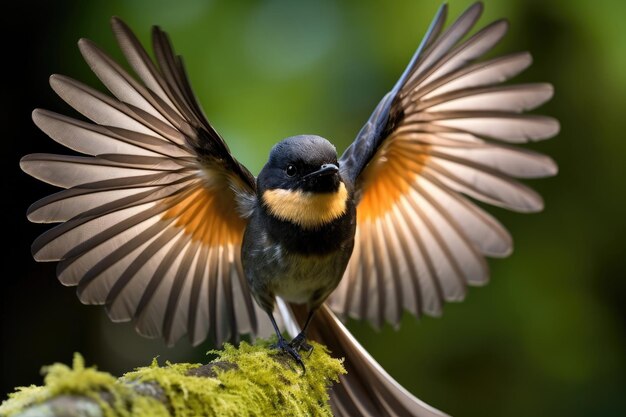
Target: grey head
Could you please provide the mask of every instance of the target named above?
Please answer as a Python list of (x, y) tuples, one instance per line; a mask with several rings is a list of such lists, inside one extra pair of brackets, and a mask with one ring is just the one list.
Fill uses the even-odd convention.
[(258, 191), (260, 195), (266, 190), (277, 189), (310, 192), (329, 193), (337, 191), (341, 181), (337, 159), (336, 148), (327, 140), (317, 135), (299, 135), (284, 139), (275, 145), (270, 152), (269, 160), (260, 173), (257, 182)]

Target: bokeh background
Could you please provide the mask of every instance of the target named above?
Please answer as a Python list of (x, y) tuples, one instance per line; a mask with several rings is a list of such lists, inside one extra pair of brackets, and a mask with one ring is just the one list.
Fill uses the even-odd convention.
[[(212, 123), (228, 141), (237, 157), (257, 174), (274, 142), (297, 133), (315, 133), (331, 139), (341, 152), (352, 139), (381, 96), (393, 85), (416, 47), (440, 1), (409, 0), (382, 2), (373, 0), (298, 2), (286, 0), (230, 2), (206, 1), (98, 1), (10, 2), (1, 14), (3, 32), (2, 135), (3, 226), (0, 234), (5, 245), (0, 290), (1, 316), (0, 341), (0, 399), (15, 386), (41, 382), (40, 367), (56, 361), (69, 362), (74, 351), (83, 353), (87, 361), (116, 374), (149, 363), (154, 356), (173, 361), (203, 361), (209, 345), (192, 348), (185, 340), (170, 350), (160, 341), (139, 338), (128, 324), (110, 324), (102, 308), (80, 305), (72, 289), (58, 284), (52, 264), (36, 264), (30, 256), (30, 243), (47, 226), (29, 224), (24, 215), (29, 204), (53, 190), (19, 171), (18, 158), (30, 152), (63, 152), (62, 148), (36, 129), (30, 120), (31, 109), (38, 107), (70, 112), (46, 85), (49, 73), (64, 73), (94, 85), (100, 85), (82, 61), (75, 41), (87, 36), (120, 58), (107, 22), (111, 14), (123, 17), (147, 43), (150, 25), (159, 24), (169, 32), (179, 53), (184, 55), (191, 81)], [(536, 62), (518, 81), (551, 81), (556, 87), (556, 97), (540, 111), (558, 117), (563, 125), (558, 138), (531, 146), (552, 156), (560, 166), (559, 176), (531, 183), (546, 197), (546, 210), (539, 215), (522, 215), (491, 209), (513, 233), (517, 248), (510, 258), (491, 262), (493, 280), (487, 287), (472, 289), (464, 303), (448, 305), (442, 319), (406, 317), (399, 331), (386, 327), (379, 332), (364, 324), (349, 322), (356, 336), (397, 380), (424, 401), (455, 416), (623, 416), (626, 410), (626, 266), (625, 242), (626, 72), (626, 2), (619, 0), (487, 0), (482, 23), (506, 16), (512, 23), (509, 35), (496, 50), (500, 52), (531, 50)], [(451, 17), (459, 14), (471, 1), (450, 0)]]

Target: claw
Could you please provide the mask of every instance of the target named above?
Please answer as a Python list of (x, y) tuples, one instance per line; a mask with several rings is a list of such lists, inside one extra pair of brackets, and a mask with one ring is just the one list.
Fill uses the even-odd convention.
[(287, 343), (284, 338), (281, 337), (276, 344), (271, 346), (271, 348), (279, 349), (291, 356), (302, 369), (304, 375), (306, 373), (306, 369), (301, 357), (299, 353), (298, 354), (298, 349), (292, 346), (291, 343)]
[(306, 337), (303, 333), (299, 333), (289, 344), (290, 346), (297, 351), (304, 351), (308, 353), (309, 358), (313, 350), (314, 349), (312, 345), (308, 344), (306, 341)]

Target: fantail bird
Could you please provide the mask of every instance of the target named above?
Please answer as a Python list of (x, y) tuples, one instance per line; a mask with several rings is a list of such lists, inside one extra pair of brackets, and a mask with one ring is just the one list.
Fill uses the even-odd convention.
[[(331, 404), (337, 416), (441, 416), (440, 412), (418, 400), (393, 380), (349, 333), (337, 316), (398, 324), (403, 313), (440, 315), (444, 301), (463, 300), (468, 285), (485, 284), (489, 276), (485, 256), (502, 257), (511, 253), (512, 240), (502, 225), (467, 197), (520, 212), (538, 212), (543, 206), (541, 196), (514, 179), (553, 176), (558, 169), (549, 157), (510, 145), (553, 137), (560, 128), (555, 118), (524, 114), (550, 99), (554, 90), (550, 84), (500, 85), (532, 64), (528, 52), (477, 61), (506, 34), (508, 23), (500, 19), (464, 40), (482, 13), (482, 5), (476, 2), (443, 31), (447, 8), (442, 5), (405, 71), (340, 158), (331, 142), (314, 135), (293, 136), (277, 143), (256, 180), (231, 154), (227, 145), (204, 116), (186, 76), (181, 59), (176, 56), (164, 31), (153, 27), (154, 63), (127, 26), (118, 18), (111, 19), (114, 34), (137, 80), (89, 40), (78, 42), (85, 60), (114, 98), (64, 76), (52, 76), (49, 83), (59, 96), (93, 123), (38, 109), (33, 112), (34, 123), (54, 140), (86, 156), (35, 154), (22, 158), (21, 169), (40, 180), (67, 189), (36, 202), (27, 210), (30, 221), (62, 223), (37, 238), (32, 249), (36, 261), (58, 261), (58, 276), (63, 285), (78, 285), (78, 298), (85, 304), (104, 304), (112, 321), (134, 321), (138, 332), (149, 337), (164, 337), (170, 345), (187, 333), (195, 345), (210, 335), (217, 344), (243, 333), (266, 334), (272, 323), (278, 338), (277, 346), (299, 362), (308, 336), (328, 346), (335, 355), (343, 356), (348, 373), (332, 391)], [(294, 338), (289, 344), (280, 333), (285, 327)]]

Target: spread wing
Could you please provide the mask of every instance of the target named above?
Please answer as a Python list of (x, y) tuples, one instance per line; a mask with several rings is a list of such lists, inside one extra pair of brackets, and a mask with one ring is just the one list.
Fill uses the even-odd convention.
[(186, 333), (195, 345), (210, 335), (218, 343), (242, 333), (257, 333), (256, 307), (249, 293), (240, 262), (240, 247), (246, 221), (238, 212), (237, 197), (254, 195), (255, 181), (251, 174), (233, 158), (226, 144), (206, 119), (192, 92), (180, 58), (174, 54), (166, 34), (157, 27), (153, 29), (153, 45), (157, 63), (152, 61), (137, 39), (123, 22), (114, 17), (111, 27), (128, 62), (141, 81), (133, 77), (89, 40), (81, 40), (78, 45), (87, 63), (115, 98), (109, 96), (65, 76), (52, 76), (49, 83), (59, 96), (93, 123), (38, 109), (33, 112), (33, 119), (38, 127), (59, 143), (86, 156), (35, 154), (24, 157), (20, 165), (25, 172), (43, 181), (66, 189), (34, 203), (27, 212), (32, 222), (62, 223), (42, 234), (32, 245), (33, 256), (39, 261), (58, 261), (58, 276), (63, 285), (78, 286), (78, 297), (85, 304), (104, 304), (113, 321), (135, 321), (138, 332), (149, 337), (163, 336), (170, 345)]
[(355, 249), (342, 282), (330, 298), (330, 306), (339, 314), (368, 319), (378, 326), (387, 321), (397, 325), (404, 308), (417, 316), (423, 314), (440, 315), (444, 302), (463, 300), (468, 286), (487, 283), (489, 273), (485, 257), (505, 257), (512, 251), (512, 240), (500, 223), (472, 202), (469, 198), (520, 212), (535, 212), (542, 209), (544, 203), (538, 194), (514, 178), (534, 178), (554, 175), (557, 170), (555, 163), (546, 156), (511, 145), (553, 137), (559, 130), (558, 121), (548, 117), (523, 113), (551, 99), (553, 88), (547, 84), (500, 85), (532, 64), (529, 53), (519, 53), (477, 62), (478, 58), (490, 50), (505, 35), (508, 25), (506, 21), (496, 21), (463, 40), (481, 15), (482, 5), (477, 2), (465, 12), (446, 30), (441, 32), (447, 9), (442, 7), (405, 72), (391, 92), (384, 97), (353, 143), (339, 160), (343, 174), (356, 184), (357, 210), (357, 233)]

